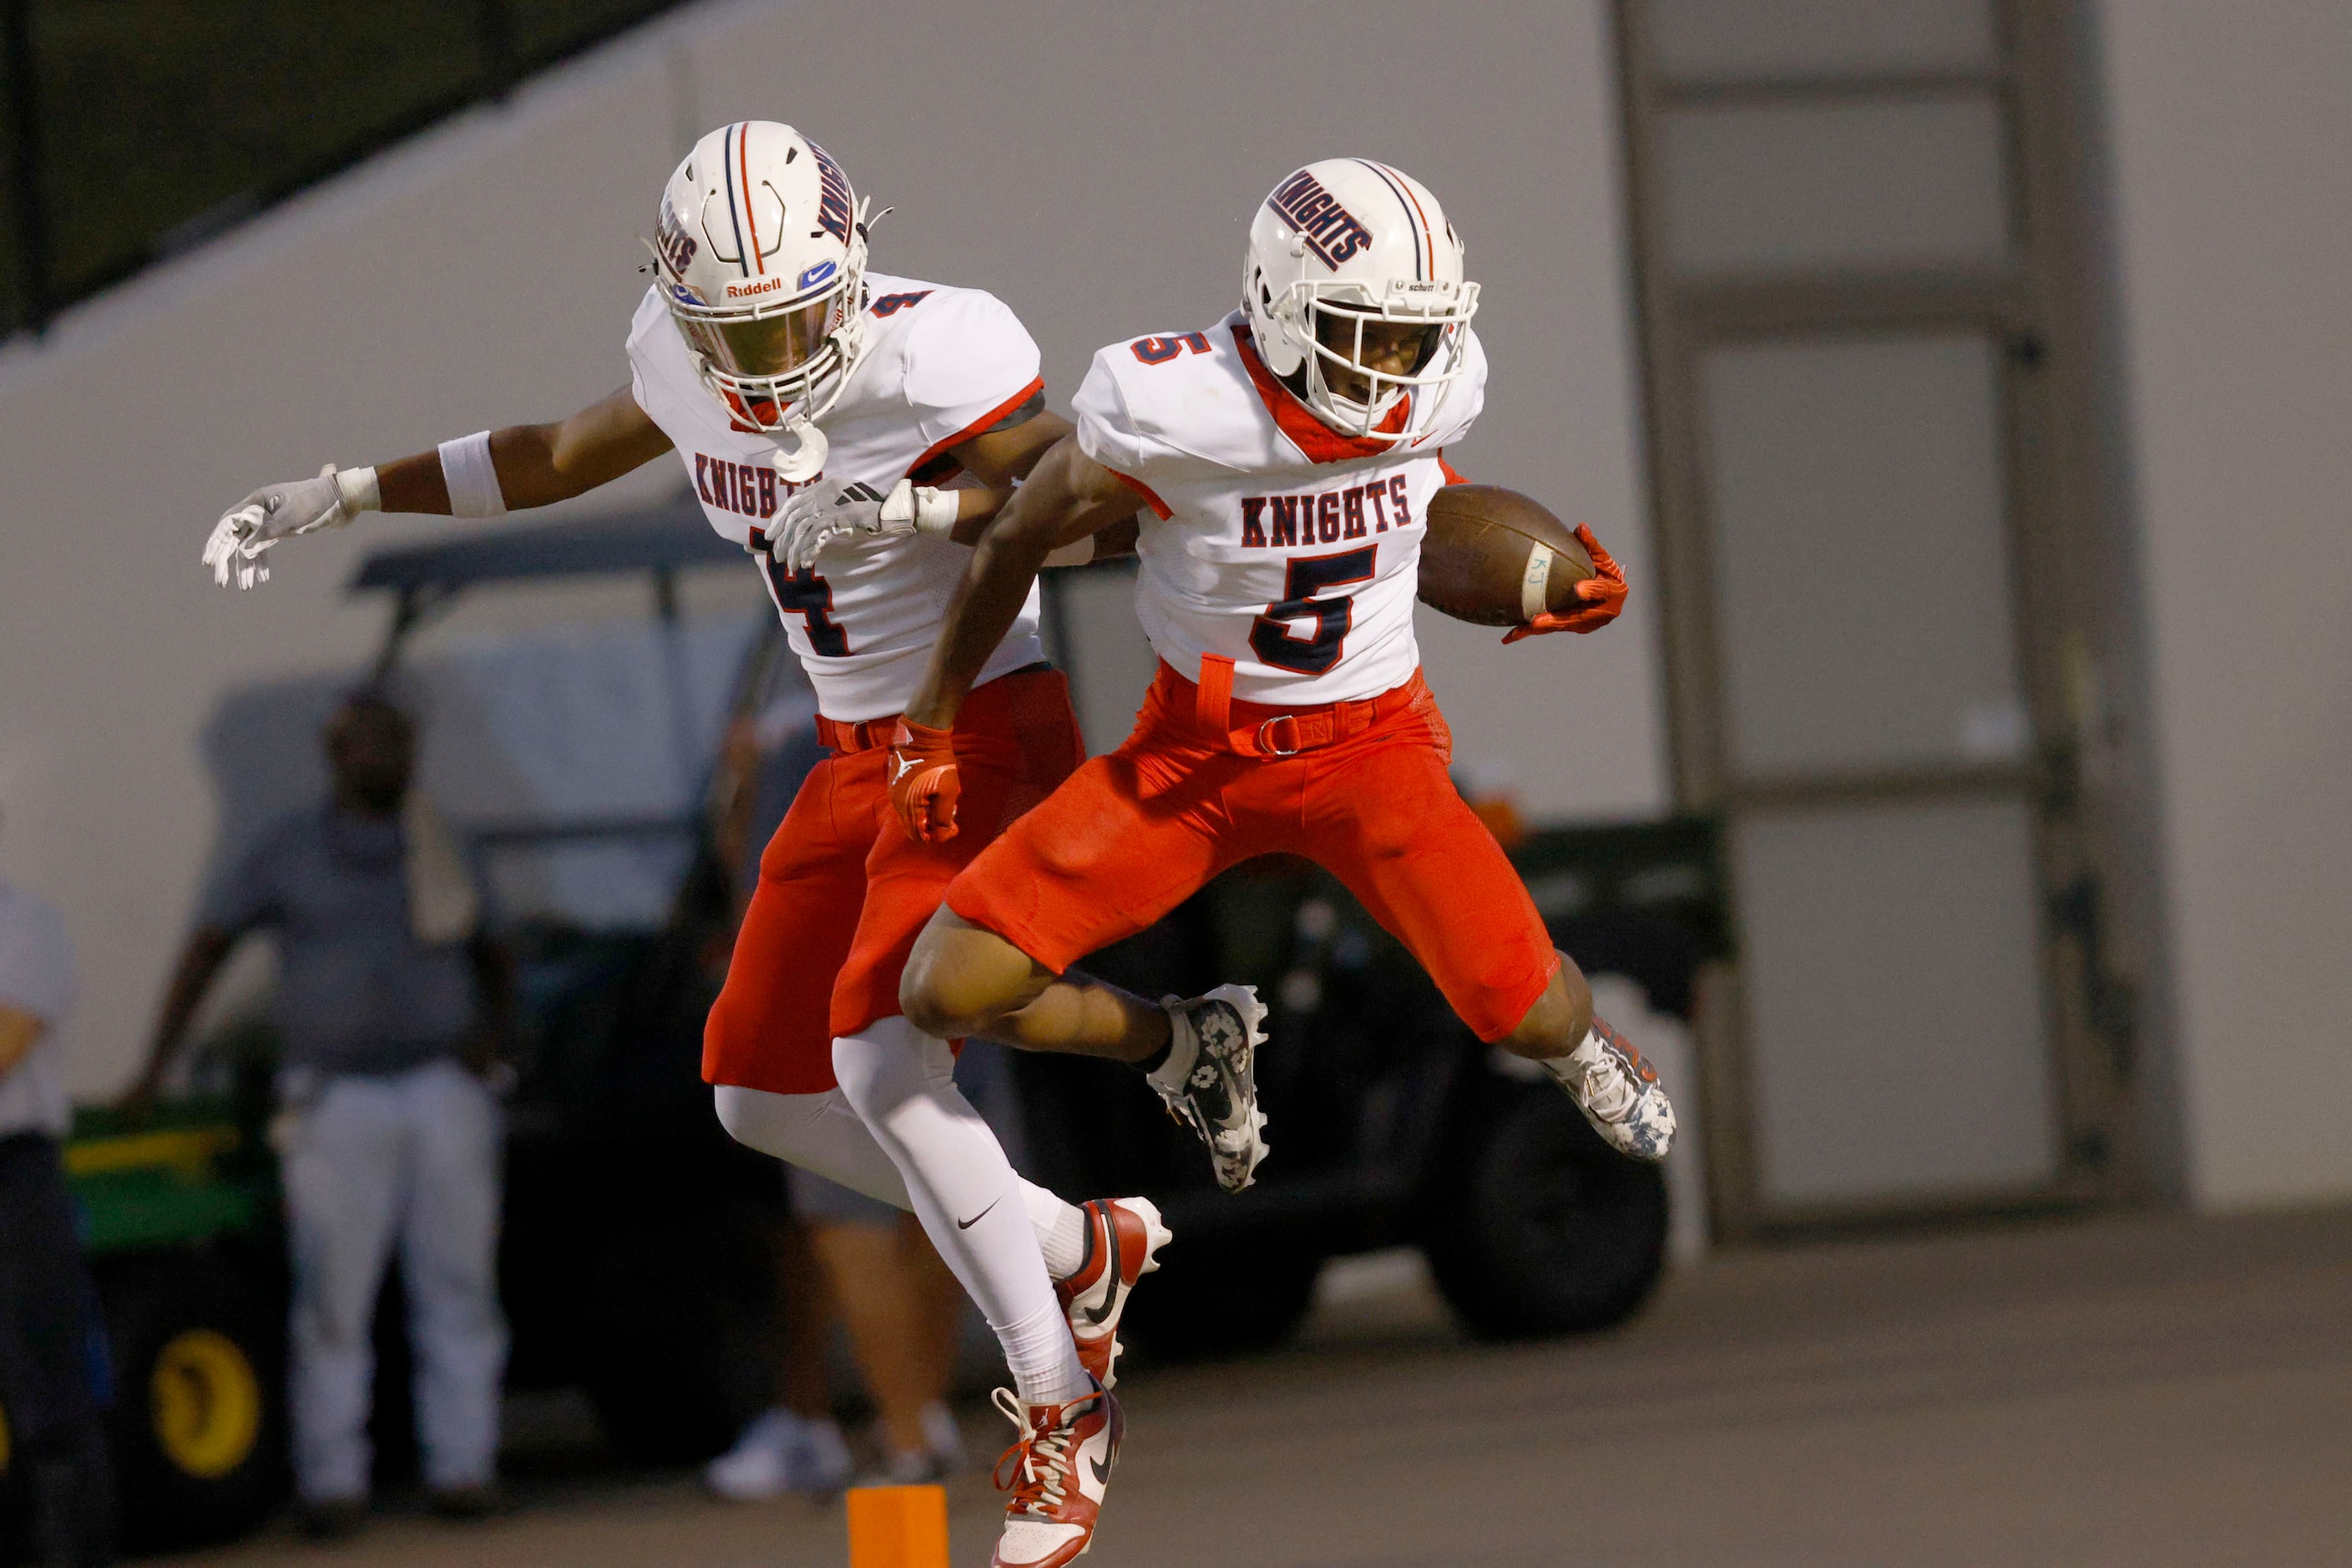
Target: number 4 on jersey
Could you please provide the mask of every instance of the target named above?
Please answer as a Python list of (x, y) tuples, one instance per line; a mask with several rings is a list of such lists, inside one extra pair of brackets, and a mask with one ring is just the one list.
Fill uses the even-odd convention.
[(790, 573), (763, 551), (759, 554), (780, 612), (803, 615), (811, 650), (819, 657), (842, 658), (852, 652), (845, 629), (831, 618), (834, 594), (830, 584), (811, 569)]
[[(1254, 621), (1249, 639), (1252, 648), (1266, 665), (1301, 674), (1320, 675), (1340, 661), (1343, 641), (1352, 623), (1352, 597), (1316, 598), (1323, 589), (1370, 580), (1374, 575), (1377, 544), (1335, 554), (1289, 561), (1283, 599), (1269, 605)], [(1297, 637), (1286, 624), (1310, 618), (1315, 622), (1311, 636)]]

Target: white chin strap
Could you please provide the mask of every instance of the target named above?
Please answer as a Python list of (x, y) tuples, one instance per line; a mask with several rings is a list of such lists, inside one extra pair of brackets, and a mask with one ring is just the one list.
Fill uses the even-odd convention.
[[(801, 386), (798, 398), (789, 404), (795, 411), (781, 428), (761, 426), (761, 433), (771, 435), (780, 444), (771, 464), (780, 479), (797, 484), (820, 475), (829, 452), (829, 440), (813, 421), (835, 405), (846, 377), (846, 368), (837, 368), (829, 378), (830, 385), (826, 395), (816, 398), (814, 386)], [(708, 361), (698, 356), (698, 373), (706, 388), (742, 419), (749, 420), (748, 409), (754, 401), (786, 402), (772, 387), (763, 392), (732, 389), (720, 381)], [(744, 408), (737, 410), (730, 398), (741, 400)]]
[(777, 436), (778, 448), (771, 462), (779, 479), (796, 485), (814, 479), (823, 471), (829, 451), (829, 441), (823, 430), (805, 416), (791, 421)]
[(1390, 432), (1376, 428), (1410, 393), (1407, 389), (1391, 385), (1386, 394), (1369, 405), (1343, 397), (1331, 389), (1323, 364), (1317, 363), (1310, 373), (1318, 377), (1330, 409), (1342, 423), (1337, 426), (1342, 434), (1360, 439), (1399, 441), (1410, 438), (1411, 429)]

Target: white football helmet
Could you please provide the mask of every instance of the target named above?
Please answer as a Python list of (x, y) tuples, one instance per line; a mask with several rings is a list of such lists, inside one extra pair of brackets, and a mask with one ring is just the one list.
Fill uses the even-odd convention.
[(793, 436), (796, 444), (778, 453), (778, 471), (792, 480), (813, 477), (822, 469), (826, 443), (813, 422), (832, 407), (863, 349), (863, 282), (866, 256), (866, 210), (831, 155), (791, 127), (768, 121), (733, 123), (705, 135), (674, 173), (662, 196), (655, 250), (660, 289), (709, 387), (740, 424)]
[[(1402, 172), (1365, 159), (1317, 161), (1289, 174), (1265, 200), (1252, 222), (1242, 302), (1261, 357), (1272, 374), (1290, 384), (1318, 418), (1345, 436), (1410, 442), (1431, 431), (1450, 384), (1463, 373), (1468, 324), (1476, 308), (1479, 286), (1464, 279), (1463, 245), (1431, 192)], [(1402, 374), (1370, 369), (1363, 363), (1365, 326), (1375, 321), (1423, 328), (1415, 358)], [(1343, 397), (1331, 384), (1334, 374), (1363, 395)]]

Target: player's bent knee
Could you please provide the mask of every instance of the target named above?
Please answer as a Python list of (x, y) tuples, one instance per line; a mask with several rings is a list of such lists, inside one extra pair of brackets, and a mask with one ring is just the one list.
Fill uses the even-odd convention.
[(722, 1127), (735, 1142), (779, 1159), (793, 1160), (800, 1141), (796, 1134), (805, 1116), (817, 1113), (823, 1096), (793, 1096), (723, 1084), (714, 1086), (714, 1109)]
[(1579, 967), (1563, 954), (1560, 967), (1518, 1024), (1499, 1044), (1515, 1055), (1535, 1059), (1548, 1059), (1571, 1052), (1589, 1031), (1593, 1017), (1591, 987)]
[(1003, 938), (942, 908), (935, 913), (919, 938), (901, 977), (900, 1007), (908, 1020), (925, 1032), (946, 1039), (978, 1034), (1031, 1000), (1029, 959)]

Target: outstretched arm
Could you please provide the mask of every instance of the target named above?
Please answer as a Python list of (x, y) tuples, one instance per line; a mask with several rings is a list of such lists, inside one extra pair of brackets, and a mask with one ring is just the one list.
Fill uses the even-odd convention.
[[(486, 433), (488, 453), (504, 510), (524, 510), (570, 499), (613, 480), (673, 448), (669, 437), (642, 411), (627, 385), (563, 419), (546, 424), (509, 426)], [(394, 460), (376, 469), (382, 510), (450, 515), (453, 500), (439, 448)]]
[(568, 499), (617, 478), (671, 448), (670, 440), (641, 410), (625, 386), (562, 421), (480, 432), (376, 468), (339, 470), (330, 464), (316, 478), (264, 487), (219, 518), (202, 554), (219, 584), (250, 588), (268, 579), (263, 553), (283, 539), (346, 525), (364, 510), (382, 510), (487, 517)]

